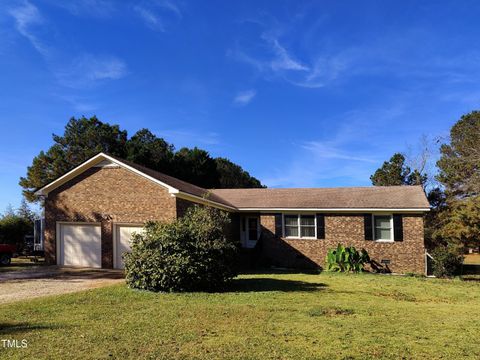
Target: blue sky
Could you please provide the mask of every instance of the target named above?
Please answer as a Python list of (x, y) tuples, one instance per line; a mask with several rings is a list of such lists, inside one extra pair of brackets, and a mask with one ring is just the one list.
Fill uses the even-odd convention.
[(463, 114), (478, 108), (480, 93), (479, 2), (471, 1), (185, 1), (168, 0), (122, 1), (95, 0), (61, 1), (52, 0), (4, 1), (0, 7), (0, 207), (20, 204), (21, 192), (18, 182), (34, 156), (51, 145), (51, 133), (61, 133), (69, 117), (97, 115), (102, 121), (119, 124), (131, 134), (144, 126), (178, 146), (200, 146), (215, 156), (224, 156), (239, 164), (270, 187), (308, 187), (370, 185), (369, 175), (396, 151), (409, 151), (424, 133), (431, 138), (446, 136), (451, 125)]

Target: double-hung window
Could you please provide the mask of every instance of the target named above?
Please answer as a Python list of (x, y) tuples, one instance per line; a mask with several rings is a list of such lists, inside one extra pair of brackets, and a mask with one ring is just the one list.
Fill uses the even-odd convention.
[(393, 221), (391, 215), (373, 215), (374, 235), (375, 240), (380, 241), (393, 241)]
[(284, 215), (284, 236), (294, 238), (316, 238), (316, 222), (315, 215), (294, 214)]

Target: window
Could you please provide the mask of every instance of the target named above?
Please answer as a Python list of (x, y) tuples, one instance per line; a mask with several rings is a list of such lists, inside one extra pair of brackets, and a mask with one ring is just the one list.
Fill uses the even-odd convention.
[(374, 232), (375, 240), (386, 241), (393, 241), (393, 236), (392, 215), (376, 215), (373, 217), (374, 227)]
[(285, 231), (284, 232), (286, 237), (297, 237), (299, 236), (298, 223), (298, 215), (285, 215), (284, 220), (285, 227)]
[(297, 214), (293, 215), (284, 215), (284, 237), (307, 238), (316, 238), (316, 222), (315, 215), (304, 215)]

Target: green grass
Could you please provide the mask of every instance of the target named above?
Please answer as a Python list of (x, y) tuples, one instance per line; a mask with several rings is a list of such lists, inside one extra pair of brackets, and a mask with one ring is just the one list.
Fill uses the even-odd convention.
[(0, 349), (0, 357), (11, 359), (149, 359), (375, 359), (441, 359), (480, 358), (478, 342), (480, 303), (480, 283), (472, 282), (394, 276), (319, 274), (270, 274), (242, 275), (234, 283), (230, 291), (218, 293), (157, 294), (131, 290), (119, 285), (72, 294), (33, 300), (0, 306), (0, 339), (26, 339), (29, 347), (21, 349)]

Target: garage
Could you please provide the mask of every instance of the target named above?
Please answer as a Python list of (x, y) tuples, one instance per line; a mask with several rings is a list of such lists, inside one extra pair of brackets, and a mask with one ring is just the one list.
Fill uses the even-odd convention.
[(101, 227), (97, 224), (61, 223), (63, 224), (59, 224), (59, 259), (58, 264), (64, 266), (101, 268)]
[(143, 231), (143, 227), (140, 225), (115, 225), (114, 248), (114, 268), (119, 269), (124, 269), (124, 262), (122, 256), (125, 252), (131, 252), (131, 247), (130, 247), (132, 235), (135, 233), (140, 233)]

